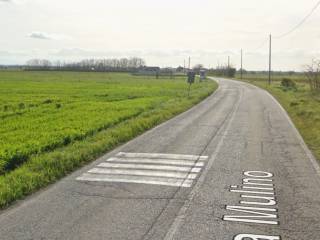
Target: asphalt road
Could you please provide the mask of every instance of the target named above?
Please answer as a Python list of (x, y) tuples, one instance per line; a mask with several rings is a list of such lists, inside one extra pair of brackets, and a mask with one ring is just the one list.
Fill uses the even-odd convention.
[(285, 113), (276, 101), (265, 91), (246, 84), (228, 80), (218, 79), (220, 86), (216, 93), (197, 106), (107, 154), (88, 166), (65, 178), (48, 188), (0, 213), (0, 239), (10, 240), (29, 239), (69, 239), (80, 240), (110, 239), (119, 240), (170, 239), (254, 240), (320, 240), (320, 182), (319, 167), (308, 150)]

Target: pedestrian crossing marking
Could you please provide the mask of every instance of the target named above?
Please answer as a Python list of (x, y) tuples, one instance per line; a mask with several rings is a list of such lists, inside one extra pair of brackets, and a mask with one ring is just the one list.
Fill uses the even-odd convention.
[(109, 182), (130, 183), (145, 184), (180, 187), (191, 187), (193, 183), (198, 176), (208, 160), (208, 156), (191, 155), (171, 154), (147, 153), (130, 153), (120, 152), (114, 157), (108, 159), (104, 162), (91, 169), (77, 178), (78, 181), (97, 182)]
[(157, 170), (164, 170), (175, 171), (199, 173), (201, 170), (201, 168), (194, 167), (170, 166), (156, 165), (138, 164), (134, 164), (112, 163), (102, 163), (98, 165), (98, 167), (105, 168), (117, 168), (134, 169), (138, 169)]
[[(201, 161), (197, 162), (197, 160), (192, 161), (188, 160), (170, 160), (172, 159), (167, 160), (163, 159), (159, 159), (156, 163), (160, 165), (162, 164), (165, 165), (179, 165), (186, 166), (203, 167), (205, 164), (205, 162)], [(147, 164), (150, 163), (150, 164), (155, 163), (153, 159), (134, 158), (124, 158), (126, 159), (120, 158), (112, 158), (108, 159), (108, 162), (128, 163), (138, 163), (136, 164), (143, 163)]]

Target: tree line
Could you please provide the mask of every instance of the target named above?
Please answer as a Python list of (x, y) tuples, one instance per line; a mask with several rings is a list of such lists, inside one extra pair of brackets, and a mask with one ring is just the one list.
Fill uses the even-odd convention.
[(215, 76), (222, 77), (231, 77), (231, 78), (235, 77), (237, 71), (236, 68), (229, 66), (218, 66), (217, 68), (213, 69), (209, 69), (208, 74)]
[(51, 70), (74, 71), (98, 71), (96, 72), (114, 71), (127, 72), (135, 70), (147, 65), (144, 59), (136, 57), (131, 58), (124, 58), (118, 59), (114, 58), (110, 59), (86, 59), (76, 62), (68, 62), (57, 60), (59, 61), (50, 61), (46, 59), (32, 59), (26, 62), (25, 70)]

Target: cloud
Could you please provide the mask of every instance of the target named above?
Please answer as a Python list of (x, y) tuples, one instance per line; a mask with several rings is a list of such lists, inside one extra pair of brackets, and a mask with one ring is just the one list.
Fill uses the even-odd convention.
[(176, 58), (180, 58), (182, 59), (191, 56), (196, 58), (221, 56), (236, 55), (239, 53), (235, 51), (214, 51), (198, 50), (176, 49), (161, 50), (157, 49), (139, 49), (135, 50), (109, 51), (104, 50), (100, 51), (96, 49), (72, 48), (66, 48), (64, 49), (56, 50), (52, 50), (48, 53), (52, 56), (59, 57), (103, 57), (109, 58), (114, 57), (133, 57), (131, 56), (146, 57), (146, 58), (150, 57), (162, 59)]
[(22, 51), (12, 51), (0, 50), (0, 57), (16, 57), (29, 56), (30, 52)]
[(233, 33), (235, 33), (245, 35), (256, 35), (260, 34), (258, 35), (264, 34), (263, 32), (259, 31), (250, 31), (238, 29), (234, 30), (233, 29)]
[(81, 48), (65, 48), (63, 49), (50, 51), (50, 55), (58, 57), (74, 57), (101, 58), (109, 58), (116, 57), (114, 58), (123, 57), (128, 57), (137, 56), (141, 57), (146, 56), (151, 56), (149, 55), (160, 57), (170, 56), (172, 55), (164, 51), (146, 50), (122, 50), (124, 51), (108, 50), (89, 49)]
[(0, 0), (0, 4), (3, 4), (1, 3), (6, 4), (10, 4), (8, 3), (12, 4), (10, 3), (15, 4), (19, 4), (24, 3), (25, 0)]
[(51, 40), (52, 38), (49, 34), (42, 32), (33, 32), (28, 36), (31, 38), (41, 39), (46, 40)]
[(33, 32), (28, 35), (28, 37), (36, 39), (45, 40), (65, 40), (72, 39), (69, 37), (64, 35), (56, 34), (50, 34), (45, 32), (41, 32), (35, 31), (37, 32)]
[(95, 50), (90, 49), (74, 48), (67, 48), (59, 50), (54, 50), (50, 52), (51, 55), (59, 57), (97, 57), (118, 56), (119, 53), (117, 52), (111, 52)]
[(0, 49), (0, 57), (5, 56), (11, 56), (12, 54), (10, 52), (6, 51), (1, 51)]
[(113, 51), (115, 50), (107, 51), (100, 51), (96, 49), (73, 48), (66, 48), (64, 49), (51, 51), (52, 56), (71, 57), (104, 57), (108, 58), (113, 57), (130, 57), (134, 56), (143, 57), (149, 57), (166, 58), (183, 56), (187, 56), (195, 54), (202, 55), (198, 51), (182, 50), (156, 50), (152, 49), (136, 50), (131, 50)]

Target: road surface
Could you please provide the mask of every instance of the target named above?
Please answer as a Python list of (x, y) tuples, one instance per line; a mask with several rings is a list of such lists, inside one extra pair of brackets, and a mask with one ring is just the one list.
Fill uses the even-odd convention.
[(320, 240), (320, 188), (319, 167), (305, 145), (280, 105), (266, 92), (248, 84), (218, 78), (220, 87), (214, 94), (197, 106), (107, 154), (91, 164), (79, 170), (46, 189), (0, 213), (0, 239), (10, 240), (29, 239), (58, 239), (87, 240), (106, 239), (119, 240), (170, 239), (189, 240), (193, 239), (230, 240), (278, 240)]

